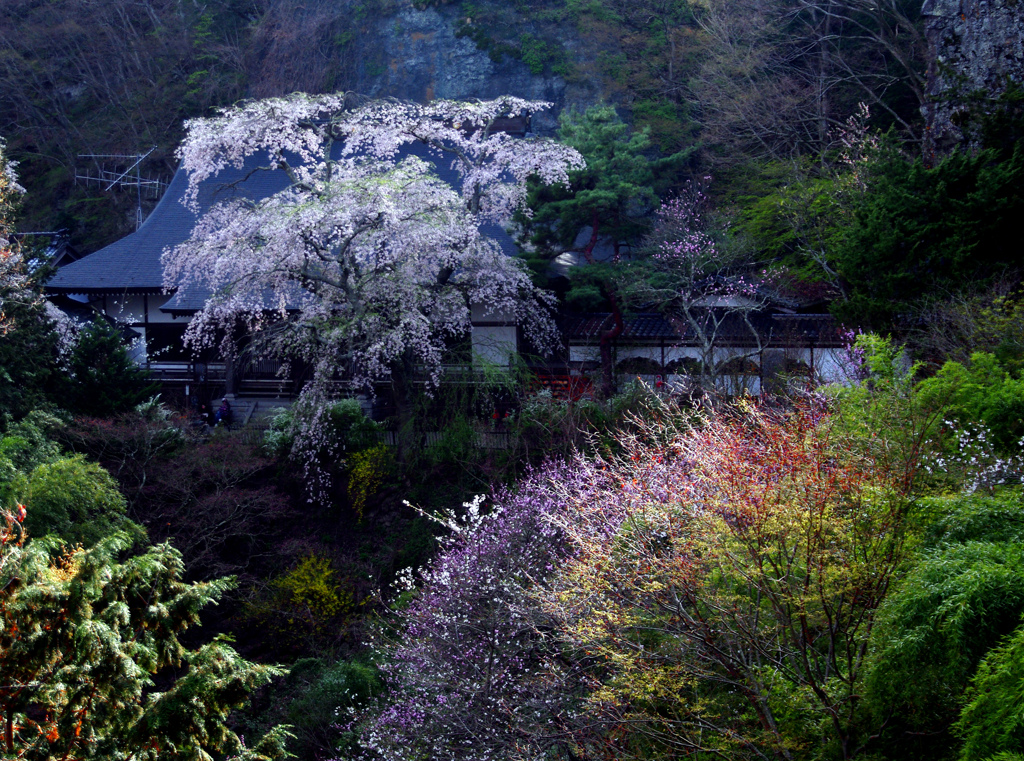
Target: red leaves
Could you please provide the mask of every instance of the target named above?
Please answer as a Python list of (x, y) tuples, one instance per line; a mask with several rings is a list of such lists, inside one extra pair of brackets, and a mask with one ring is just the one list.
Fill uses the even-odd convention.
[[(725, 748), (758, 747), (767, 754), (783, 739), (774, 734), (767, 707), (775, 697), (764, 693), (763, 673), (749, 658), (751, 653), (768, 653), (779, 664), (774, 689), (810, 697), (815, 712), (843, 721), (843, 708), (858, 691), (866, 632), (901, 554), (901, 497), (886, 468), (842, 445), (825, 410), (767, 411), (748, 405), (696, 419), (692, 413), (666, 414), (658, 420), (639, 421), (635, 430), (618, 438), (622, 454), (605, 464), (577, 460), (586, 489), (565, 490), (567, 514), (556, 521), (572, 548), (540, 602), (566, 640), (583, 651), (604, 653), (610, 674), (593, 699), (592, 708), (600, 713), (613, 703), (633, 722), (678, 747), (699, 747), (723, 725), (735, 732)], [(665, 711), (685, 718), (673, 726), (662, 722)], [(713, 683), (732, 686), (716, 695)]]

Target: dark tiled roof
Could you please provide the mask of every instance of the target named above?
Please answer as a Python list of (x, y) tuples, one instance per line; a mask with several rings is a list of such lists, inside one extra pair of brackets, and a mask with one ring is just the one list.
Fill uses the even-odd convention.
[(82, 254), (70, 244), (66, 238), (61, 237), (53, 242), (48, 248), (46, 254), (48, 260), (51, 265), (58, 268), (79, 260), (82, 258)]
[(184, 314), (191, 314), (203, 310), (210, 294), (207, 289), (195, 286), (175, 292), (173, 297), (160, 307), (160, 311), (171, 313), (175, 315)]
[[(659, 314), (645, 313), (632, 315), (624, 318), (624, 329), (618, 340), (623, 341), (642, 339), (666, 339), (677, 340), (681, 337), (669, 321)], [(599, 339), (600, 335), (613, 327), (612, 315), (608, 313), (589, 313), (571, 316), (566, 320), (565, 333), (570, 340), (586, 341)]]
[[(766, 344), (778, 346), (801, 346), (811, 343), (817, 346), (842, 346), (834, 319), (829, 314), (810, 314), (804, 315), (772, 314), (767, 311), (749, 314), (750, 322)], [(679, 345), (693, 344), (684, 320), (671, 320), (656, 313), (642, 313), (624, 317), (624, 331), (616, 340), (620, 343), (666, 340)], [(570, 342), (581, 344), (596, 343), (602, 334), (613, 326), (611, 313), (587, 313), (568, 317), (565, 322), (565, 333)], [(745, 346), (751, 343), (750, 329), (738, 313), (726, 314), (716, 333), (716, 342), (721, 346)]]
[[(199, 217), (217, 203), (234, 198), (261, 199), (286, 188), (289, 180), (282, 170), (252, 172), (265, 161), (265, 156), (251, 156), (242, 169), (227, 168), (218, 175), (203, 182), (198, 196), (199, 212), (195, 213), (182, 204), (188, 182), (186, 172), (179, 169), (156, 207), (137, 231), (102, 249), (60, 269), (45, 286), (48, 293), (122, 294), (129, 293), (159, 293), (164, 290), (161, 257), (164, 250), (187, 240)], [(173, 312), (194, 312), (202, 309), (209, 293), (201, 288), (192, 288), (175, 295), (162, 309)], [(458, 183), (458, 175), (447, 158), (437, 158), (422, 145), (407, 147), (400, 156), (415, 155), (433, 161), (439, 177), (455, 187)], [(506, 255), (516, 254), (516, 245), (506, 231), (496, 225), (481, 226), (482, 232), (497, 241)]]
[[(205, 306), (210, 294), (209, 290), (200, 286), (194, 285), (189, 288), (177, 291), (173, 297), (160, 307), (160, 311), (170, 313), (176, 316), (192, 314), (202, 310)], [(278, 309), (279, 300), (275, 298), (273, 291), (266, 289), (263, 298), (264, 308), (271, 312)], [(286, 302), (286, 309), (292, 309), (291, 302)]]
[[(199, 216), (181, 203), (187, 188), (187, 174), (179, 169), (160, 201), (137, 231), (98, 251), (60, 269), (46, 285), (46, 291), (53, 293), (160, 293), (163, 287), (161, 257), (163, 250), (187, 240)], [(228, 168), (202, 184), (198, 200), (201, 213), (205, 213), (216, 203), (236, 197), (255, 198), (265, 197), (288, 186), (285, 172), (257, 172), (246, 178), (246, 174), (261, 163), (253, 156), (243, 169)]]

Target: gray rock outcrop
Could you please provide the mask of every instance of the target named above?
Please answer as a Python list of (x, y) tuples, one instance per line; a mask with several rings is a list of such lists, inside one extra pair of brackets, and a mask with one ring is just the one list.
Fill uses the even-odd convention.
[(931, 50), (928, 76), (929, 104), (925, 109), (927, 135), (933, 150), (941, 151), (962, 142), (974, 142), (977, 136), (972, 133), (972, 109), (976, 116), (991, 109), (1010, 84), (1024, 85), (1024, 0), (925, 0), (922, 11), (925, 17), (925, 30)]
[(557, 130), (557, 115), (567, 104), (586, 106), (600, 100), (600, 82), (588, 81), (585, 74), (577, 72), (569, 83), (546, 65), (542, 73), (502, 47), (502, 37), (544, 39), (546, 44), (577, 60), (583, 53), (578, 33), (573, 25), (554, 26), (526, 18), (518, 19), (511, 10), (500, 6), (505, 0), (487, 0), (483, 3), (494, 16), (495, 5), (504, 23), (516, 22), (515, 28), (497, 30), (493, 35), (476, 20), (467, 18), (459, 3), (417, 9), (412, 0), (280, 0), (264, 21), (252, 73), (252, 97), (269, 97), (296, 90), (311, 92), (349, 90), (373, 97), (387, 97), (423, 102), (435, 99), (488, 99), (506, 94), (555, 104), (551, 112), (533, 117), (532, 131), (547, 135)]
[[(437, 98), (449, 99), (490, 98), (509, 94), (524, 98), (550, 101), (560, 107), (566, 99), (566, 82), (558, 76), (533, 75), (525, 63), (506, 57), (496, 61), (467, 37), (458, 37), (451, 12), (442, 12), (436, 9), (417, 10), (410, 7), (379, 23), (373, 37), (374, 49), (365, 51), (367, 61), (377, 60), (374, 68), (361, 67), (354, 89), (372, 96), (388, 96), (424, 102)], [(558, 123), (535, 120), (534, 128), (543, 132), (556, 128)]]

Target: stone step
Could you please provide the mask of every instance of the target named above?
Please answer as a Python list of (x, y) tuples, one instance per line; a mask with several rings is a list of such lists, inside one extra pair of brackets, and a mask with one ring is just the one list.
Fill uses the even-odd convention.
[(237, 396), (229, 399), (233, 413), (233, 427), (242, 427), (253, 425), (265, 428), (270, 419), (291, 406), (291, 400), (285, 399), (271, 399), (243, 396)]

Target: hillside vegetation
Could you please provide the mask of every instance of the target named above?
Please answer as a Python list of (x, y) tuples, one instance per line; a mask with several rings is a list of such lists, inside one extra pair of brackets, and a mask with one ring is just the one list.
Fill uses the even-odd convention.
[(666, 153), (701, 145), (702, 156), (737, 173), (730, 185), (741, 189), (747, 160), (789, 162), (796, 157), (817, 155), (832, 144), (831, 131), (849, 117), (861, 100), (871, 104), (874, 123), (919, 138), (918, 110), (923, 96), (924, 46), (915, 2), (887, 3), (883, 9), (853, 0), (837, 5), (838, 14), (812, 3), (709, 4), (698, 9), (678, 0), (550, 0), (418, 2), (415, 8), (398, 0), (338, 0), (309, 3), (292, 0), (213, 0), (201, 4), (179, 0), (38, 3), (31, 0), (11, 0), (0, 9), (0, 129), (31, 190), (22, 215), (23, 230), (69, 230), (74, 243), (89, 251), (125, 233), (133, 220), (134, 192), (103, 192), (98, 184), (74, 183), (74, 177), (99, 167), (127, 169), (125, 162), (79, 159), (79, 154), (136, 154), (157, 148), (143, 164), (143, 175), (169, 179), (184, 120), (247, 97), (348, 90), (424, 100), (435, 86), (412, 92), (385, 73), (394, 68), (416, 75), (424, 61), (380, 58), (390, 36), (402, 37), (403, 14), (442, 14), (429, 23), (473, 44), (496, 67), (480, 81), (460, 83), (458, 69), (448, 73), (457, 98), (500, 93), (472, 92), (506, 76), (557, 84), (557, 107), (613, 102), (635, 127), (649, 127), (654, 146)]
[[(1018, 227), (1024, 212), (1024, 119), (1020, 88), (963, 93), (956, 112), (965, 140), (942, 152), (920, 113), (930, 96), (927, 28), (915, 0), (8, 0), (0, 6), (0, 401), (0, 754), (3, 758), (370, 761), (572, 761), (710, 759), (801, 761), (1014, 761), (1024, 755), (1024, 298)], [(63, 229), (88, 252), (131, 230), (136, 197), (74, 180), (84, 154), (150, 154), (142, 176), (170, 178), (177, 148), (194, 188), (232, 160), (270, 153), (293, 185), (269, 197), (215, 207), (163, 260), (175, 278), (213, 294), (192, 324), (189, 347), (278, 358), (307, 380), (291, 407), (263, 422), (218, 420), (158, 394), (114, 319), (73, 320), (43, 297), (52, 268), (32, 231)], [(756, 398), (725, 383), (766, 347), (752, 322), (768, 309), (838, 327), (837, 384), (787, 364)], [(685, 332), (691, 354), (672, 368), (686, 383), (642, 382), (654, 361), (613, 362), (626, 320), (643, 313)], [(473, 303), (510, 313), (531, 349), (499, 366), (471, 359)], [(597, 313), (593, 362), (570, 365), (559, 327)], [(486, 126), (525, 113), (538, 134), (524, 139)], [(414, 157), (424, 143), (452, 151), (444, 168)], [(508, 228), (511, 257), (486, 230)], [(361, 151), (338, 161), (339, 138)], [(715, 353), (725, 343), (749, 356)]]

